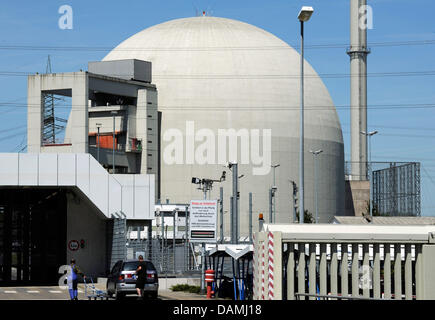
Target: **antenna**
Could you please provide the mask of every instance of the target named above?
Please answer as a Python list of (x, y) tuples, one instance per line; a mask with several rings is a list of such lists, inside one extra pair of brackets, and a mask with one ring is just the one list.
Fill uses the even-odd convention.
[(208, 6), (207, 11), (207, 15), (209, 16), (213, 16), (213, 12), (214, 12), (213, 10), (215, 5), (217, 2), (217, 0), (214, 1)]
[(52, 71), (51, 60), (50, 55), (48, 55), (46, 69), (46, 74), (52, 73)]
[(195, 11), (195, 16), (198, 17), (199, 15), (199, 10), (196, 4), (192, 1), (192, 6), (194, 7)]

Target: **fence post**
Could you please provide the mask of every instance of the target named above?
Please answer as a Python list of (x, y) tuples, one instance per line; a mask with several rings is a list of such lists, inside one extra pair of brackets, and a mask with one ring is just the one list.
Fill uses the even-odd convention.
[(224, 220), (223, 197), (223, 187), (220, 187), (220, 198), (219, 202), (220, 206), (220, 242), (221, 244), (224, 243)]
[(176, 269), (176, 234), (177, 224), (178, 214), (178, 210), (174, 210), (173, 215), (173, 271), (175, 275)]
[(337, 251), (338, 246), (337, 243), (333, 243), (332, 245), (331, 243), (331, 254), (330, 275), (330, 290), (332, 295), (337, 295), (338, 291), (338, 256)]
[(417, 299), (422, 300), (435, 300), (435, 274), (434, 270), (435, 260), (435, 245), (422, 245), (422, 249), (421, 253), (416, 256), (420, 260), (418, 266), (416, 278), (417, 282)]
[[(308, 276), (309, 284), (309, 294), (313, 295), (316, 294), (316, 244), (314, 243), (310, 243), (309, 246), (309, 263), (308, 268), (309, 272)], [(315, 298), (311, 296), (310, 295), (309, 300), (315, 300)]]
[(289, 254), (287, 266), (287, 275), (286, 273), (287, 281), (287, 300), (295, 300), (295, 244), (291, 242), (290, 242), (286, 245), (288, 245)]
[(252, 213), (253, 215), (252, 208), (252, 192), (250, 192), (249, 195), (249, 241), (252, 242), (252, 225), (253, 227), (252, 218)]
[(268, 280), (269, 296), (269, 300), (282, 300), (282, 240), (282, 236), (281, 232), (269, 232), (267, 242), (268, 240)]
[(185, 261), (186, 271), (189, 270), (190, 270), (190, 261), (189, 256), (188, 237), (188, 206), (186, 206), (185, 209)]
[(252, 286), (253, 292), (253, 300), (257, 300), (257, 284), (258, 274), (257, 276), (258, 268), (257, 263), (258, 259), (257, 254), (258, 256), (258, 250), (256, 233), (254, 233), (253, 236), (253, 242), (252, 240), (253, 246), (253, 259), (252, 263), (253, 283), (253, 288)]
[(148, 258), (149, 260), (153, 260), (152, 253), (153, 249), (153, 245), (152, 240), (153, 242), (152, 235), (152, 222), (151, 220), (148, 224), (147, 229), (148, 247)]

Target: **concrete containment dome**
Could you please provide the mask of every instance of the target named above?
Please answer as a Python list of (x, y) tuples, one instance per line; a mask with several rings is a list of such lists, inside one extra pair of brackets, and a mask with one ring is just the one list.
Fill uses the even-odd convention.
[[(276, 171), (276, 222), (293, 222), (292, 180), (299, 184), (299, 116), (300, 94), (300, 54), (274, 35), (249, 24), (229, 19), (205, 16), (169, 21), (143, 30), (123, 42), (105, 57), (103, 61), (133, 58), (152, 62), (152, 75), (158, 91), (158, 108), (162, 113), (161, 144), (161, 200), (170, 199), (171, 203), (186, 203), (192, 199), (200, 199), (204, 196), (191, 181), (191, 177), (219, 179), (223, 170), (227, 170), (227, 180), (222, 183), (214, 182), (211, 198), (219, 199), (219, 186), (224, 187), (224, 233), (229, 236), (229, 198), (231, 194), (231, 171), (223, 166), (227, 161), (239, 160), (239, 175), (245, 175), (239, 179), (241, 236), (248, 234), (248, 193), (253, 192), (254, 231), (256, 231), (258, 213), (264, 213), (265, 221), (269, 221), (269, 190), (274, 181), (271, 165), (280, 164)], [(305, 208), (314, 215), (314, 162), (310, 150), (322, 149), (323, 153), (318, 156), (318, 197), (320, 222), (329, 222), (333, 216), (344, 214), (344, 153), (342, 131), (331, 97), (321, 79), (309, 64), (305, 61)], [(237, 136), (237, 157), (231, 153), (231, 138), (224, 143), (225, 135), (230, 135), (233, 128)], [(295, 36), (300, 31), (294, 30)]]

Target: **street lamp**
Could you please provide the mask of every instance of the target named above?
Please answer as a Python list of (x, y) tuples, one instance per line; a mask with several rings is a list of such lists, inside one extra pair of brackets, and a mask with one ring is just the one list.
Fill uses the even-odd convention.
[(320, 150), (315, 151), (309, 150), (311, 151), (309, 152), (313, 154), (314, 164), (314, 176), (315, 194), (315, 222), (318, 223), (318, 195), (317, 176), (317, 163), (316, 159), (319, 154), (323, 152), (324, 151), (320, 149)]
[[(366, 164), (366, 169), (367, 173), (366, 174), (369, 179), (370, 183), (369, 194), (369, 206), (370, 216), (373, 217), (372, 206), (372, 180), (370, 176), (369, 171), (371, 172), (371, 165), (372, 167), (371, 160), (371, 137), (379, 132), (376, 129), (375, 131), (369, 132), (361, 131), (360, 133), (364, 135), (369, 138), (368, 145), (369, 154), (368, 161)], [(369, 166), (370, 163), (370, 167)]]
[(273, 184), (272, 188), (276, 187), (275, 188), (273, 194), (273, 221), (275, 224), (276, 220), (276, 200), (275, 193), (277, 189), (276, 184), (276, 177), (275, 172), (276, 168), (280, 166), (280, 164), (275, 164), (277, 165), (271, 165), (271, 167), (273, 170)]
[(97, 161), (100, 162), (100, 127), (103, 125), (100, 123), (96, 123), (97, 129)]
[(298, 15), (298, 20), (302, 22), (307, 22), (311, 17), (314, 11), (315, 10), (311, 7), (307, 6), (303, 6), (300, 11)]
[(300, 156), (300, 166), (299, 170), (300, 180), (300, 217), (299, 221), (302, 225), (304, 222), (304, 159), (304, 22), (307, 22), (310, 18), (314, 11), (312, 7), (303, 6), (298, 16), (301, 26), (301, 54), (300, 67), (301, 71), (300, 96)]
[(111, 111), (111, 113), (113, 116), (113, 142), (112, 159), (112, 174), (115, 174), (115, 116), (119, 113), (116, 111)]

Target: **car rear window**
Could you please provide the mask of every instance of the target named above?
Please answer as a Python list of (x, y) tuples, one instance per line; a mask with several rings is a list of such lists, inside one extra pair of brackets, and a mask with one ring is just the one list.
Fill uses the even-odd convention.
[(139, 263), (138, 261), (134, 261), (132, 262), (128, 262), (124, 263), (123, 271), (135, 271), (138, 267)]
[(154, 263), (148, 262), (147, 263), (147, 270), (152, 271), (156, 271), (156, 269), (153, 264)]

